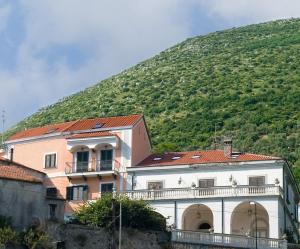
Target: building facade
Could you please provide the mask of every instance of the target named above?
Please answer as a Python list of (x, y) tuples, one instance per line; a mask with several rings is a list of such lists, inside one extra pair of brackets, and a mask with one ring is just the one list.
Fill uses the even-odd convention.
[(233, 234), (239, 236), (244, 236), (280, 239), (287, 235), (290, 240), (298, 241), (298, 212), (299, 192), (289, 165), (286, 161), (277, 157), (233, 152), (231, 140), (225, 141), (223, 150), (198, 151), (157, 154), (151, 154), (151, 144), (144, 118), (140, 115), (125, 116), (82, 120), (31, 129), (15, 134), (6, 143), (5, 156), (18, 162), (30, 165), (35, 169), (40, 170), (46, 174), (45, 185), (49, 191), (57, 192), (57, 196), (67, 199), (65, 210), (65, 217), (70, 216), (79, 204), (85, 201), (100, 198), (102, 194), (116, 188), (119, 193), (133, 199), (143, 199), (150, 202), (157, 211), (166, 217), (170, 226), (175, 229), (220, 234)]
[(101, 197), (101, 193), (111, 191), (114, 187), (119, 191), (125, 190), (126, 168), (135, 165), (149, 155), (151, 150), (151, 146), (143, 116), (138, 115), (81, 120), (25, 130), (14, 135), (5, 143), (6, 147), (6, 151), (5, 156), (17, 162), (29, 165), (34, 169), (41, 171), (46, 174), (44, 184), (49, 192), (56, 193), (57, 197), (66, 199), (65, 214), (66, 218), (71, 215), (78, 206), (87, 200), (93, 200)]

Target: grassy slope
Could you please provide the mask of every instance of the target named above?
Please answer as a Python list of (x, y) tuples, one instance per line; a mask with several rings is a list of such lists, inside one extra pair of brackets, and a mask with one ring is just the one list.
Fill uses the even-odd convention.
[(279, 155), (287, 158), (296, 165), (300, 165), (299, 135), (300, 121), (300, 20), (295, 19), (248, 26), (210, 34), (189, 39), (121, 73), (103, 81), (83, 91), (68, 97), (53, 105), (45, 108), (13, 127), (9, 133), (28, 127), (40, 126), (49, 123), (81, 118), (134, 113), (144, 113), (148, 122), (151, 133), (156, 150), (183, 150), (199, 148), (204, 149), (211, 147), (213, 140), (213, 136), (216, 124), (219, 139), (224, 135), (233, 136), (235, 147), (243, 151)]

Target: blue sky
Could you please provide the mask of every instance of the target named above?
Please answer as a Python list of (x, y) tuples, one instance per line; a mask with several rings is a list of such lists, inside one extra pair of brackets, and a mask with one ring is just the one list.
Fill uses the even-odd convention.
[(161, 51), (191, 36), (201, 35), (218, 30), (283, 18), (300, 17), (300, 0), (113, 0), (90, 0), (86, 1), (78, 0), (0, 0), (0, 110), (5, 110), (7, 117), (6, 128), (35, 112), (42, 107), (55, 102), (65, 96), (72, 94), (156, 54)]

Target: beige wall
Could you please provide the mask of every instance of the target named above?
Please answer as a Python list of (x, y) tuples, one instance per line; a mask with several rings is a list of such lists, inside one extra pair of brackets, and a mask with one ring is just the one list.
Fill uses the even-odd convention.
[(132, 166), (136, 165), (148, 156), (150, 155), (151, 151), (151, 146), (147, 132), (147, 130), (143, 119), (133, 128), (132, 143)]

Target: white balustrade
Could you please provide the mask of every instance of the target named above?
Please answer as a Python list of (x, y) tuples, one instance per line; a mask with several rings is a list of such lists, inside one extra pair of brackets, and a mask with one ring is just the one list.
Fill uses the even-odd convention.
[(286, 240), (273, 239), (269, 238), (258, 238), (235, 235), (225, 234), (214, 234), (199, 232), (179, 230), (172, 230), (172, 241), (177, 242), (193, 244), (199, 244), (221, 246), (227, 247), (248, 248), (256, 248), (256, 242), (258, 249), (287, 249), (287, 244)]
[(131, 199), (155, 200), (172, 199), (183, 199), (200, 198), (221, 197), (244, 196), (269, 196), (278, 195), (282, 196), (282, 190), (280, 186), (270, 185), (266, 185), (262, 186), (236, 186), (222, 187), (200, 188), (175, 188), (156, 190), (141, 190), (125, 191), (120, 193), (121, 195), (129, 197)]

